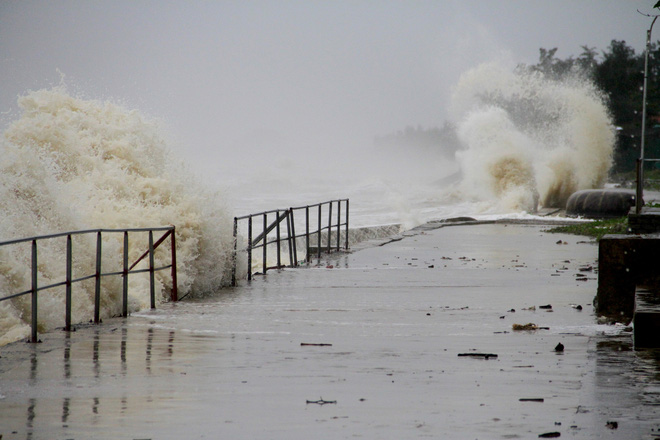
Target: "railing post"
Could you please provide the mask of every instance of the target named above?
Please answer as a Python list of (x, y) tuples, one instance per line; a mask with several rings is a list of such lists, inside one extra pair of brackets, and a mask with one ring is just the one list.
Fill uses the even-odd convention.
[(310, 251), (310, 233), (309, 229), (310, 219), (309, 210), (309, 206), (308, 204), (305, 208), (305, 214), (306, 218), (305, 222), (306, 228), (305, 236), (306, 240), (306, 259), (308, 263), (310, 260), (309, 249)]
[(263, 263), (262, 271), (263, 275), (266, 275), (267, 267), (267, 249), (268, 239), (266, 231), (267, 229), (267, 213), (263, 213), (263, 229), (264, 233), (262, 241), (263, 251), (263, 259), (262, 263)]
[(318, 240), (317, 253), (317, 257), (320, 261), (321, 256), (322, 236), (321, 228), (322, 230), (322, 205), (321, 202), (318, 206), (318, 229), (317, 234)]
[(101, 274), (102, 242), (102, 238), (101, 231), (97, 231), (97, 235), (96, 258), (96, 272), (95, 277), (96, 281), (95, 286), (95, 300), (94, 321), (97, 325), (100, 321), (100, 300), (101, 278)]
[(331, 238), (332, 226), (331, 228), (332, 222), (332, 213), (333, 203), (334, 202), (330, 201), (329, 204), (328, 223), (328, 227), (327, 250), (328, 254), (331, 250)]
[(345, 217), (346, 215), (345, 229), (346, 233), (345, 240), (345, 247), (347, 251), (349, 248), (349, 199), (346, 199), (346, 210)]
[(289, 235), (290, 239), (289, 245), (292, 267), (297, 267), (298, 263), (297, 256), (297, 249), (295, 229), (294, 216), (294, 212), (293, 207), (289, 209), (288, 225), (290, 225), (290, 231)]
[(340, 232), (341, 224), (341, 200), (338, 200), (337, 219), (337, 246), (336, 250), (339, 251), (340, 249), (340, 236), (341, 230)]
[(293, 249), (291, 241), (291, 226), (290, 219), (291, 211), (290, 209), (285, 211), (286, 213), (287, 240), (288, 244), (289, 262), (290, 267), (294, 267), (293, 253)]
[(155, 310), (155, 284), (154, 261), (154, 250), (153, 231), (149, 229), (149, 263), (150, 285), (150, 296), (151, 308)]
[(635, 214), (640, 215), (643, 205), (643, 191), (644, 159), (640, 157), (637, 161), (636, 173), (637, 171), (636, 187)]
[(128, 231), (124, 231), (123, 244), (123, 276), (122, 315), (126, 318), (128, 315), (128, 267), (129, 265), (128, 260), (129, 242)]
[(252, 217), (251, 214), (248, 218), (248, 245), (247, 249), (248, 259), (247, 265), (248, 279), (249, 282), (252, 278), (252, 271), (251, 273), (252, 267)]
[(234, 217), (233, 230), (233, 243), (232, 262), (232, 266), (231, 285), (236, 287), (236, 282), (237, 248), (237, 237), (238, 221), (236, 217)]
[(37, 332), (38, 320), (37, 312), (38, 308), (37, 298), (38, 294), (38, 278), (37, 255), (37, 241), (32, 239), (31, 254), (31, 261), (32, 265), (31, 270), (31, 310), (32, 314), (31, 319), (31, 342), (34, 343), (38, 342)]
[(65, 331), (71, 331), (71, 326), (72, 294), (72, 239), (71, 234), (67, 234), (66, 251), (66, 278), (65, 283), (66, 287), (65, 300)]
[(281, 241), (280, 214), (280, 210), (276, 210), (276, 240), (277, 260), (277, 264), (278, 270), (281, 266)]
[(170, 236), (171, 238), (171, 276), (172, 280), (171, 301), (178, 302), (178, 288), (177, 271), (176, 248), (176, 230), (173, 225)]

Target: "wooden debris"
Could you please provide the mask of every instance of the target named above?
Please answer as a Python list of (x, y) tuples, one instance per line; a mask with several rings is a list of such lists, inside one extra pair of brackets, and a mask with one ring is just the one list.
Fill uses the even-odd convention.
[(476, 353), (459, 353), (458, 356), (461, 357), (471, 357), (482, 358), (486, 360), (490, 358), (497, 358), (498, 356), (497, 354), (491, 353), (478, 353), (474, 352)]
[(512, 329), (515, 331), (522, 331), (537, 330), (538, 328), (537, 324), (532, 323), (528, 323), (526, 324), (513, 324)]
[(338, 402), (335, 400), (333, 401), (325, 400), (321, 397), (320, 399), (315, 401), (308, 400), (307, 399), (306, 404), (316, 404), (320, 405), (331, 404), (335, 404)]
[(559, 432), (550, 432), (542, 434), (541, 434), (537, 437), (542, 438), (556, 438), (561, 436), (561, 433)]
[(304, 346), (332, 346), (332, 344), (328, 343), (302, 343), (299, 345)]
[(520, 398), (519, 401), (522, 402), (537, 402), (542, 403), (544, 402), (544, 398)]

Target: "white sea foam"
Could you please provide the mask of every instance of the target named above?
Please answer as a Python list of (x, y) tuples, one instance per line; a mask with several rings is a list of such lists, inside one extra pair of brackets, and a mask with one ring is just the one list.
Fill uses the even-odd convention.
[(464, 74), (455, 89), (452, 104), (452, 111), (459, 124), (459, 136), (467, 148), (457, 154), (464, 175), (459, 194), (476, 201), (495, 201), (500, 211), (520, 211), (535, 212), (538, 204), (544, 207), (564, 207), (568, 197), (576, 190), (603, 187), (611, 164), (615, 137), (611, 119), (603, 98), (592, 83), (577, 75), (560, 81), (548, 79), (540, 73), (521, 69), (514, 73), (495, 64), (484, 64)]
[[(464, 74), (454, 91), (451, 111), (464, 146), (452, 163), (440, 155), (363, 153), (337, 161), (276, 165), (266, 169), (234, 167), (240, 178), (222, 195), (195, 181), (192, 172), (169, 152), (158, 123), (112, 103), (86, 100), (70, 96), (63, 87), (31, 92), (19, 99), (22, 115), (6, 129), (0, 142), (0, 205), (4, 215), (0, 219), (0, 240), (92, 228), (120, 228), (176, 225), (179, 294), (211, 292), (230, 281), (231, 216), (316, 203), (337, 198), (350, 198), (350, 221), (355, 239), (371, 239), (375, 233), (394, 230), (383, 225), (399, 225), (404, 230), (433, 219), (468, 216), (478, 219), (533, 218), (537, 206), (561, 206), (574, 190), (603, 186), (611, 162), (614, 134), (606, 107), (592, 83), (576, 77), (562, 82), (548, 80), (538, 73), (513, 72), (489, 63)], [(0, 291), (3, 296), (30, 288), (30, 251), (27, 245), (0, 249)], [(0, 303), (0, 345), (29, 335), (30, 299), (26, 296)], [(39, 285), (61, 281), (64, 273), (64, 240), (39, 245)], [(39, 293), (39, 331), (64, 325), (64, 300), (63, 287)], [(88, 321), (93, 313), (94, 282), (88, 281), (74, 286), (73, 322)], [(93, 274), (95, 237), (74, 237), (74, 273)], [(103, 281), (102, 317), (120, 313), (121, 278), (107, 276)], [(134, 311), (148, 307), (148, 277), (138, 275), (129, 277), (130, 309)], [(104, 270), (120, 270), (121, 237), (106, 236), (103, 258)], [(165, 298), (171, 282), (166, 271), (157, 273), (158, 300)], [(460, 169), (462, 178), (452, 184), (440, 182)], [(130, 260), (135, 260), (145, 246), (132, 246)], [(164, 249), (157, 256), (159, 266), (170, 262)], [(254, 258), (253, 265), (261, 264), (261, 258)]]
[[(178, 286), (181, 293), (209, 291), (229, 281), (229, 252), (231, 240), (231, 223), (219, 195), (201, 187), (187, 170), (169, 154), (157, 123), (147, 120), (137, 112), (127, 110), (111, 103), (74, 98), (61, 88), (31, 92), (18, 100), (23, 115), (6, 129), (0, 143), (0, 204), (3, 214), (0, 220), (0, 241), (73, 230), (100, 228), (131, 228), (175, 225), (177, 230)], [(29, 289), (30, 247), (18, 245), (0, 249), (0, 290), (3, 296)], [(27, 336), (31, 312), (29, 295), (0, 303), (0, 345)], [(64, 280), (64, 239), (39, 242), (39, 284), (44, 285)], [(39, 293), (39, 330), (64, 325), (64, 296), (61, 289), (51, 289)], [(94, 236), (74, 238), (74, 277), (94, 273)], [(75, 322), (89, 319), (92, 315), (94, 292), (93, 283), (83, 282), (74, 287), (73, 316)], [(114, 315), (120, 312), (120, 278), (107, 276), (103, 281), (102, 317)], [(122, 236), (104, 236), (104, 271), (119, 270)], [(148, 304), (148, 282), (144, 276), (131, 276), (129, 288), (131, 308), (140, 309)], [(165, 272), (158, 272), (157, 287), (159, 301), (171, 286), (171, 280)], [(130, 260), (135, 260), (145, 249), (144, 245), (130, 247)], [(169, 257), (164, 250), (156, 255), (157, 265), (169, 264)]]

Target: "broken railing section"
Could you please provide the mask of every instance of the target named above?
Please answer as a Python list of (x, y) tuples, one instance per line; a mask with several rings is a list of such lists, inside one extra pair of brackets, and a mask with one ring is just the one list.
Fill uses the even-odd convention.
[[(308, 262), (315, 254), (319, 259), (322, 253), (349, 247), (349, 199), (339, 199), (310, 205), (261, 212), (234, 218), (233, 236), (234, 240), (234, 249), (232, 279), (232, 285), (236, 285), (237, 260), (239, 253), (245, 253), (247, 260), (247, 279), (252, 280), (252, 269), (253, 253), (260, 249), (262, 274), (269, 269), (286, 267), (282, 260), (288, 259), (288, 266), (293, 267), (298, 266), (298, 245), (304, 241), (305, 257)], [(239, 247), (239, 236), (243, 236), (247, 243)], [(269, 247), (271, 259), (277, 259), (269, 264)], [(239, 225), (242, 229), (242, 234), (239, 234)]]
[[(31, 294), (31, 342), (37, 342), (38, 306), (38, 293), (44, 290), (65, 286), (65, 331), (71, 331), (72, 291), (72, 284), (95, 278), (94, 309), (94, 323), (100, 323), (101, 287), (101, 278), (107, 276), (123, 276), (122, 314), (125, 318), (128, 314), (128, 275), (145, 272), (149, 272), (150, 278), (150, 292), (151, 308), (155, 308), (155, 272), (170, 268), (172, 280), (171, 301), (178, 301), (177, 284), (175, 226), (168, 227), (121, 229), (101, 229), (72, 231), (0, 242), (0, 248), (10, 246), (30, 243), (31, 247), (31, 289), (11, 294), (5, 297), (0, 297), (0, 302), (25, 295)], [(39, 285), (38, 252), (38, 243), (49, 240), (64, 239), (66, 239), (65, 269), (62, 281), (44, 285)], [(73, 253), (72, 236), (96, 235), (96, 248), (94, 266), (94, 273), (73, 277)], [(103, 234), (112, 234), (123, 233), (123, 270), (116, 272), (103, 272), (102, 267), (103, 241)], [(148, 249), (129, 267), (129, 233), (144, 233), (148, 233)], [(171, 256), (171, 264), (160, 267), (155, 267), (154, 252), (168, 237), (170, 238)], [(133, 269), (137, 264), (146, 257), (150, 257), (148, 267), (144, 269)], [(160, 238), (154, 242), (154, 232), (165, 232)]]

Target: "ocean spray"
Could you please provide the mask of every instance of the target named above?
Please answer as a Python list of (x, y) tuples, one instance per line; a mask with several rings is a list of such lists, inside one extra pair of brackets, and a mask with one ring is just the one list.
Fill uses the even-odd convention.
[(458, 122), (459, 136), (465, 148), (456, 154), (464, 176), (459, 188), (461, 197), (476, 201), (494, 200), (498, 211), (520, 211), (535, 212), (538, 206), (563, 208), (568, 197), (577, 190), (601, 187), (605, 183), (612, 160), (615, 137), (613, 126), (604, 98), (592, 83), (576, 73), (561, 80), (547, 79), (542, 73), (520, 68), (512, 72), (496, 64), (484, 64), (463, 75), (454, 90), (452, 101), (453, 118)]
[[(157, 123), (146, 119), (136, 111), (129, 111), (109, 102), (89, 101), (70, 96), (63, 87), (27, 93), (18, 102), (23, 114), (8, 127), (0, 140), (0, 203), (3, 215), (0, 219), (0, 241), (73, 230), (100, 228), (136, 228), (175, 225), (177, 234), (178, 286), (181, 295), (191, 292), (199, 295), (229, 283), (231, 271), (231, 220), (219, 194), (204, 188), (168, 150)], [(0, 248), (0, 295), (5, 296), (30, 288), (30, 248), (26, 245)], [(29, 334), (30, 296), (0, 302), (0, 345), (25, 337)], [(39, 243), (39, 285), (63, 280), (65, 247), (64, 240), (48, 240)], [(39, 331), (63, 325), (64, 317), (63, 287), (39, 292)], [(94, 281), (74, 284), (73, 322), (87, 321), (93, 315)], [(74, 273), (93, 274), (95, 245), (93, 236), (74, 237)], [(121, 281), (119, 277), (103, 277), (102, 317), (120, 314)], [(121, 270), (122, 234), (104, 235), (103, 271)], [(148, 277), (136, 275), (129, 277), (129, 304), (133, 311), (149, 305)], [(161, 301), (172, 284), (168, 273), (157, 272), (157, 296)], [(131, 245), (129, 260), (134, 261), (146, 248), (146, 235)], [(169, 264), (165, 250), (156, 255), (158, 265)]]

